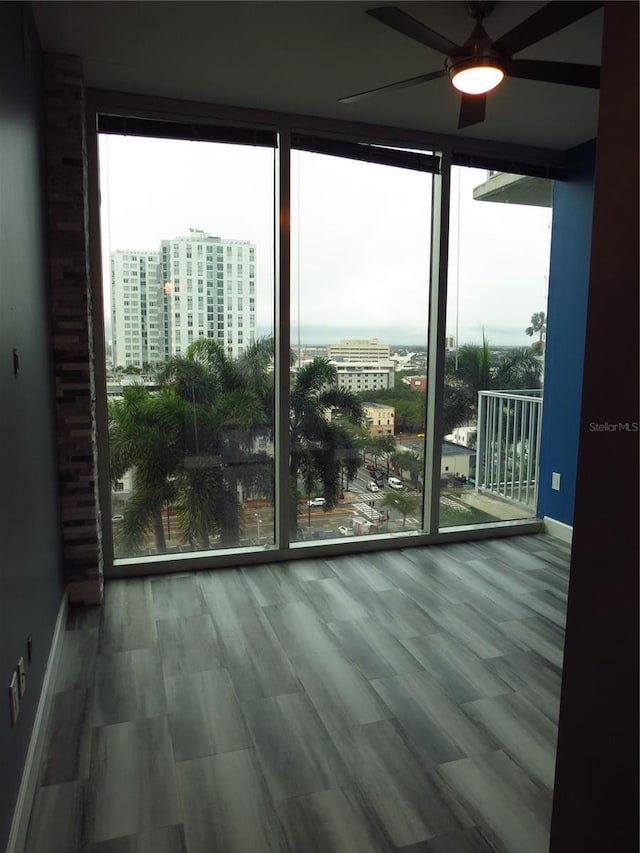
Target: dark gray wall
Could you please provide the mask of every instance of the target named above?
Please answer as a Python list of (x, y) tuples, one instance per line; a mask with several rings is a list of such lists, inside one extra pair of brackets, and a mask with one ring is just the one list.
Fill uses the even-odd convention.
[[(40, 52), (28, 5), (20, 3), (0, 3), (0, 222), (0, 684), (2, 691), (0, 714), (0, 850), (5, 848), (56, 620), (63, 592), (56, 469), (54, 463), (54, 397), (52, 381), (47, 262), (43, 222), (44, 205), (41, 168), (41, 77)], [(16, 728), (10, 728), (7, 695), (8, 681), (20, 655), (27, 656), (27, 635), (33, 638), (34, 654)], [(20, 373), (14, 378), (13, 349), (19, 351)]]

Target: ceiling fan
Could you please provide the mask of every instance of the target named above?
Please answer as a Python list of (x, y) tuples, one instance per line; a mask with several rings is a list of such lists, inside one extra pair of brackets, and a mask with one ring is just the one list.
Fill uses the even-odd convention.
[(447, 57), (442, 69), (339, 99), (341, 103), (352, 103), (377, 93), (415, 86), (442, 77), (449, 76), (453, 85), (462, 92), (458, 129), (481, 123), (485, 117), (487, 93), (500, 84), (505, 77), (509, 77), (599, 89), (600, 67), (592, 65), (512, 58), (515, 54), (586, 16), (603, 5), (602, 0), (575, 0), (550, 2), (493, 42), (484, 28), (483, 21), (495, 8), (497, 0), (465, 0), (465, 7), (476, 23), (465, 44), (458, 45), (412, 17), (396, 6), (385, 6), (366, 10), (369, 16)]

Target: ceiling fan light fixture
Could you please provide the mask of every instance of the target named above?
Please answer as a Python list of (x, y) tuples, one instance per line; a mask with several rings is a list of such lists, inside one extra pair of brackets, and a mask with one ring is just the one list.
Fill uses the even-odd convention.
[(478, 56), (468, 57), (451, 63), (448, 69), (453, 86), (464, 94), (477, 95), (484, 94), (496, 88), (503, 81), (505, 74), (505, 70), (500, 59), (493, 57)]

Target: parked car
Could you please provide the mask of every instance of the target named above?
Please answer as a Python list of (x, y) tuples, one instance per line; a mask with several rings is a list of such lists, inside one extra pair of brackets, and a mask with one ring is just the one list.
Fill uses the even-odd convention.
[(308, 500), (308, 507), (324, 507), (326, 504), (326, 499), (323, 497), (316, 497)]
[(375, 469), (375, 465), (371, 463), (370, 463), (366, 465), (366, 470), (370, 472), (373, 472)]
[(352, 527), (344, 526), (346, 525), (342, 525), (338, 527), (338, 531), (341, 535), (345, 536), (349, 536), (353, 535), (353, 531)]
[(388, 480), (389, 487), (396, 490), (400, 490), (403, 489), (403, 483), (398, 478), (394, 477), (389, 477)]
[(366, 488), (371, 492), (378, 492), (379, 488), (378, 484), (374, 481), (370, 481), (369, 483), (368, 481)]

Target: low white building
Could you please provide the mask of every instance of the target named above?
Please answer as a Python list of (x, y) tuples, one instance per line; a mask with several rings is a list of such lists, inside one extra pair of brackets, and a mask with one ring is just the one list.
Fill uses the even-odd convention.
[(477, 434), (477, 424), (456, 427), (453, 432), (445, 436), (446, 440), (465, 447), (469, 447), (471, 445), (475, 445), (475, 441)]
[(394, 365), (390, 360), (377, 362), (361, 362), (331, 361), (332, 365), (336, 368), (339, 387), (356, 393), (364, 391), (385, 390), (394, 387)]

